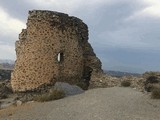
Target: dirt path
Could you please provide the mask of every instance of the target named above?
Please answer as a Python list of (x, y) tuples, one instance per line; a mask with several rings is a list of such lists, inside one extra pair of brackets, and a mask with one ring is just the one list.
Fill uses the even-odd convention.
[(148, 96), (130, 88), (126, 88), (115, 87), (111, 88), (102, 88), (90, 90), (82, 94), (65, 98), (60, 100), (50, 102), (42, 103), (36, 103), (26, 104), (19, 107), (14, 107), (3, 110), (0, 111), (0, 120), (159, 120), (160, 118), (160, 100), (153, 100), (148, 97), (150, 96)]

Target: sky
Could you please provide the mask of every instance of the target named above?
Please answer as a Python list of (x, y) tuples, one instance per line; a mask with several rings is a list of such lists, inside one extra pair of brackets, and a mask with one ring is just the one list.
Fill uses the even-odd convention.
[(29, 10), (48, 10), (62, 12), (69, 14), (71, 16), (75, 16), (81, 19), (88, 25), (89, 31), (89, 40), (97, 56), (102, 62), (102, 68), (105, 70), (115, 70), (120, 71), (142, 73), (146, 71), (160, 71), (160, 0), (66, 0), (13, 0), (15, 1), (7, 0), (0, 0), (0, 59), (9, 59), (16, 60), (15, 47), (15, 41), (18, 41), (18, 36), (22, 29), (26, 28), (26, 24)]

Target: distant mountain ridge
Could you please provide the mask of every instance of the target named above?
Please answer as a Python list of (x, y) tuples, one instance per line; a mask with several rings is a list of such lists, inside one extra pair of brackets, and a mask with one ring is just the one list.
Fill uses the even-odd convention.
[(14, 60), (4, 59), (0, 59), (0, 69), (3, 69), (12, 70), (14, 66), (15, 61)]
[(119, 71), (105, 70), (104, 71), (105, 73), (112, 76), (117, 77), (130, 76), (136, 76), (137, 77), (142, 75), (138, 73), (132, 73)]
[(6, 59), (0, 59), (0, 63), (5, 63), (14, 64), (16, 62), (14, 60)]

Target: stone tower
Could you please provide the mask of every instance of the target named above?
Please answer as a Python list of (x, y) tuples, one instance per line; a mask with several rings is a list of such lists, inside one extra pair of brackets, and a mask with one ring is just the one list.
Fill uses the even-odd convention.
[(15, 65), (14, 70), (11, 77), (11, 84), (14, 91), (22, 91), (33, 90), (44, 84), (53, 84), (57, 81), (63, 81), (71, 83), (77, 83), (83, 79), (83, 73), (86, 66), (88, 66), (94, 69), (94, 71), (101, 71), (101, 63), (99, 59), (95, 55), (91, 46), (88, 42), (88, 28), (86, 24), (81, 20), (75, 17), (71, 17), (66, 14), (52, 11), (32, 10), (34, 11), (29, 11), (29, 15), (27, 23), (27, 28), (22, 30), (22, 31), (19, 35), (19, 39), (16, 43), (16, 51), (17, 59)]

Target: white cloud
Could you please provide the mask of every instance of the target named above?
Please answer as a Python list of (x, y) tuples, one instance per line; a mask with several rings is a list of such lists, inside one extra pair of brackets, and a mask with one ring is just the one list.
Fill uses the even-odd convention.
[(19, 20), (14, 18), (11, 18), (7, 13), (3, 11), (4, 10), (0, 8), (0, 26), (1, 30), (0, 28), (0, 34), (3, 35), (14, 35), (20, 33), (21, 29), (24, 28), (25, 28), (25, 24)]
[(158, 6), (152, 6), (147, 8), (143, 10), (141, 14), (145, 13), (143, 14), (149, 14), (156, 17), (160, 17), (160, 5), (156, 5)]
[(14, 58), (15, 60), (15, 50), (14, 46), (10, 45), (1, 45), (0, 43), (0, 58), (3, 59), (13, 59)]
[(149, 4), (149, 7), (148, 7), (142, 11), (145, 13), (148, 13), (152, 15), (160, 17), (160, 1), (158, 0), (145, 0), (145, 2)]
[(143, 0), (144, 4), (146, 4), (146, 7), (145, 7), (139, 11), (136, 12), (132, 15), (127, 18), (126, 19), (126, 20), (130, 20), (140, 17), (144, 16), (144, 17), (148, 16), (146, 17), (160, 17), (160, 0)]
[(5, 12), (0, 8), (0, 35), (1, 36), (0, 43), (0, 58), (16, 59), (15, 58), (15, 51), (14, 44), (13, 44), (18, 38), (18, 34), (21, 32), (22, 28), (25, 28), (25, 24), (19, 20), (11, 17)]

